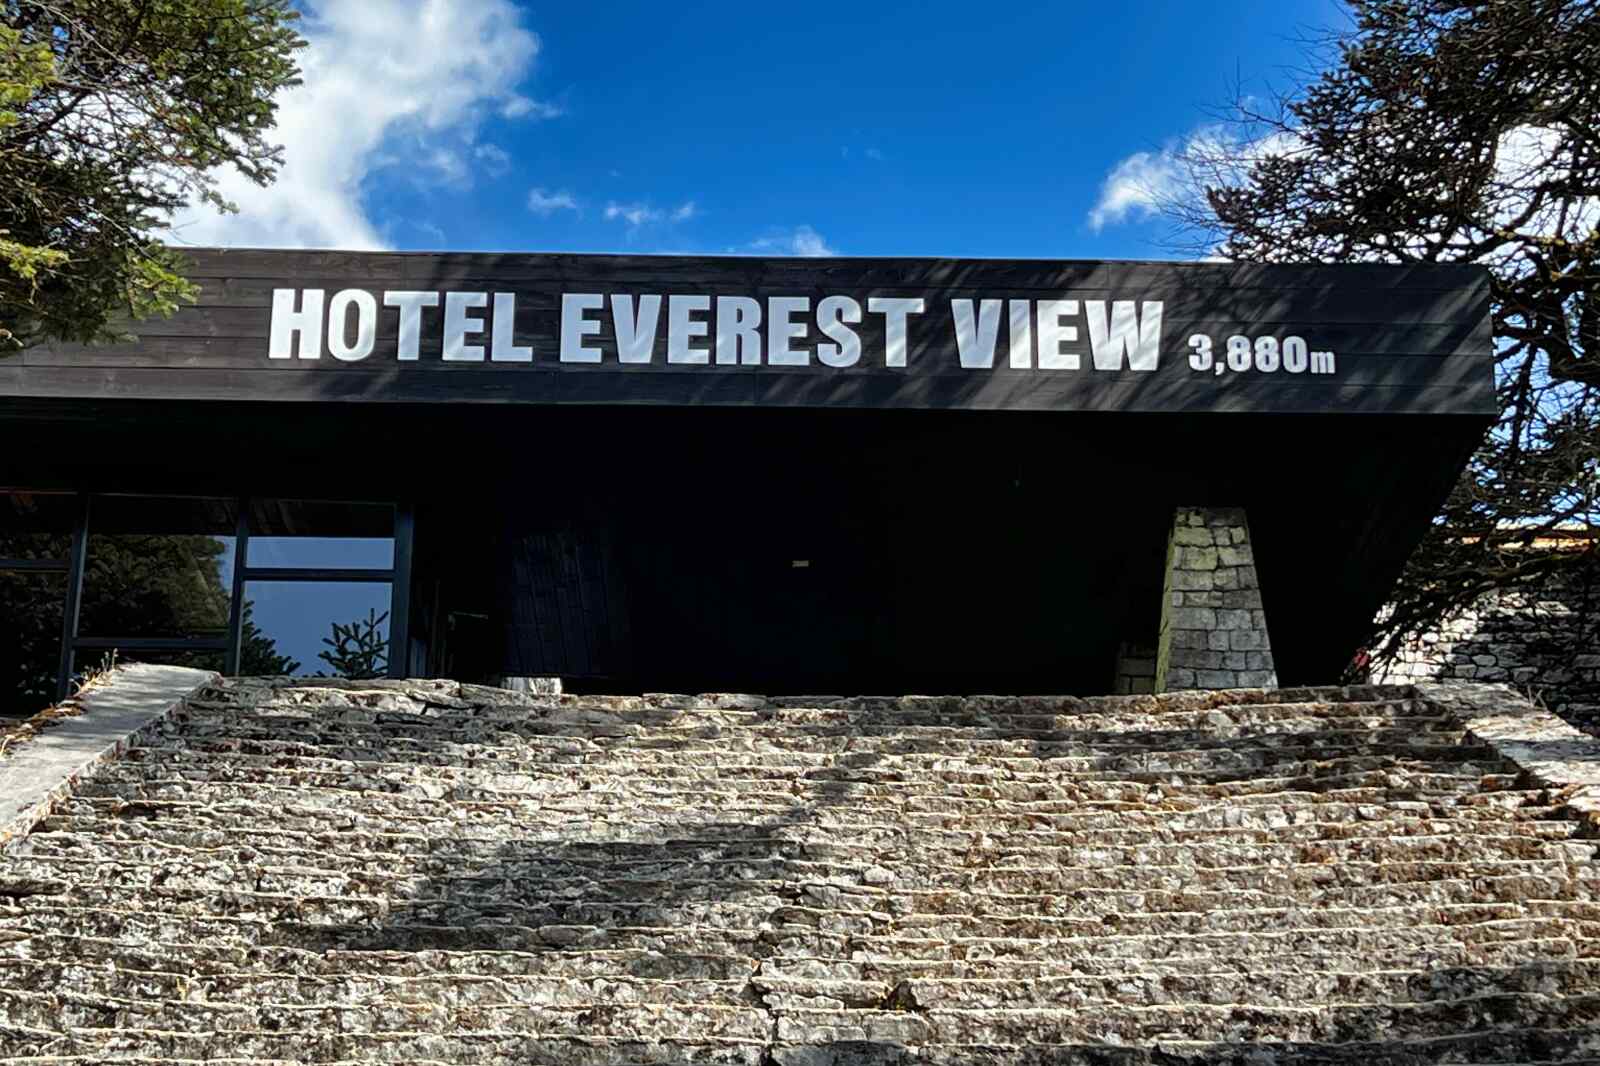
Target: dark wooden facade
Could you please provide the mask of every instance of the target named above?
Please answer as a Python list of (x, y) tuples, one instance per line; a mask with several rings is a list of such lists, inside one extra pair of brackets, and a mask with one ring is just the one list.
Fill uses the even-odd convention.
[[(406, 501), (417, 513), (411, 671), (468, 675), (560, 673), (595, 688), (901, 691), (1108, 691), (1117, 642), (1155, 636), (1167, 523), (1177, 505), (1244, 506), (1249, 512), (1279, 672), (1284, 683), (1330, 681), (1337, 673), (1494, 412), (1485, 277), (1469, 269), (1012, 262), (386, 254), (196, 251), (201, 305), (140, 328), (137, 344), (30, 352), (0, 362), (0, 483), (35, 488)], [(589, 341), (607, 354), (599, 364), (560, 363), (560, 300), (567, 292), (790, 296), (922, 296), (928, 309), (910, 327), (904, 367), (887, 366), (880, 316), (864, 315), (855, 367), (668, 365), (665, 307), (649, 363), (620, 365), (607, 312)], [(424, 319), (418, 360), (397, 360), (394, 324), (380, 314), (372, 355), (357, 362), (316, 359), (269, 360), (272, 289), (515, 293), (514, 343), (532, 348), (531, 363), (444, 362), (439, 319)], [(1162, 301), (1163, 339), (1156, 370), (1076, 370), (1010, 370), (1002, 318), (994, 370), (961, 367), (951, 299)], [(1303, 336), (1338, 353), (1334, 374), (1194, 370), (1187, 337)], [(490, 344), (494, 313), (485, 309), (478, 344)], [(796, 346), (825, 343), (813, 320)]]
[[(59, 398), (752, 406), (1230, 413), (1384, 412), (1493, 414), (1486, 274), (1473, 268), (1446, 265), (1318, 267), (1220, 264), (543, 255), (425, 254), (195, 250), (192, 275), (201, 287), (200, 303), (168, 319), (138, 323), (136, 344), (34, 350), (0, 363), (0, 395)], [(600, 331), (586, 341), (608, 354), (597, 365), (560, 362), (561, 296), (568, 293), (739, 296), (753, 298), (849, 296), (864, 306), (873, 298), (922, 298), (927, 310), (910, 321), (904, 367), (884, 366), (885, 317), (867, 312), (858, 327), (864, 357), (853, 367), (669, 365), (664, 311), (646, 364), (619, 366), (612, 320), (606, 309), (591, 315)], [(952, 299), (1161, 302), (1164, 348), (1158, 370), (1096, 371), (1085, 354), (1081, 370), (1012, 369), (1006, 360), (1007, 322), (1001, 322), (996, 366), (979, 370), (960, 366)], [(419, 359), (396, 359), (398, 312), (380, 305), (386, 291), (507, 293), (515, 297), (513, 339), (533, 352), (529, 364), (447, 361), (440, 357), (444, 307), (422, 309)], [(324, 335), (318, 359), (268, 359), (272, 294), (277, 289), (371, 292), (379, 301), (372, 354), (354, 363), (332, 358)], [(1302, 336), (1312, 348), (1337, 352), (1337, 373), (1195, 373), (1187, 363), (1186, 339), (1198, 333), (1214, 337), (1219, 356), (1228, 335)], [(805, 315), (796, 347), (811, 348), (828, 340)], [(488, 344), (494, 312), (472, 312), (485, 329), (473, 341)], [(1089, 338), (1079, 322), (1075, 348), (1087, 350)]]

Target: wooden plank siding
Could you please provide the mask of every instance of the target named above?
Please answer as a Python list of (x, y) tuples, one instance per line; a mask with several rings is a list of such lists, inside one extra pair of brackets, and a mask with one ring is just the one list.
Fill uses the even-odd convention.
[[(574, 405), (682, 405), (1142, 412), (1494, 414), (1487, 276), (1475, 268), (1452, 266), (1320, 266), (919, 259), (777, 259), (714, 257), (377, 253), (188, 249), (201, 294), (198, 305), (133, 327), (137, 341), (98, 347), (64, 346), (32, 349), (0, 362), (0, 396), (20, 398)], [(561, 293), (810, 297), (814, 306), (824, 295), (922, 297), (927, 311), (911, 320), (906, 367), (884, 366), (884, 316), (867, 313), (857, 325), (864, 356), (856, 367), (668, 365), (666, 307), (662, 308), (649, 364), (618, 365), (609, 308), (588, 316), (602, 328), (584, 341), (609, 353), (600, 365), (558, 361)], [(443, 308), (424, 310), (421, 358), (411, 363), (395, 359), (397, 312), (380, 306), (375, 350), (360, 363), (322, 359), (268, 360), (270, 313), (275, 288), (365, 289), (381, 301), (384, 290), (511, 292), (517, 300), (513, 339), (534, 349), (528, 364), (443, 362), (439, 354)], [(1163, 301), (1161, 361), (1156, 371), (1092, 370), (1086, 335), (1074, 346), (1084, 352), (1080, 370), (1013, 370), (1006, 366), (1007, 327), (1002, 313), (994, 369), (963, 369), (958, 359), (951, 299), (1059, 299)], [(1220, 359), (1228, 334), (1303, 336), (1312, 348), (1336, 351), (1336, 374), (1236, 372), (1215, 376), (1190, 369), (1186, 341), (1193, 332), (1212, 335)], [(796, 348), (828, 341), (808, 314)], [(472, 343), (489, 344), (491, 307), (473, 313), (485, 329)]]

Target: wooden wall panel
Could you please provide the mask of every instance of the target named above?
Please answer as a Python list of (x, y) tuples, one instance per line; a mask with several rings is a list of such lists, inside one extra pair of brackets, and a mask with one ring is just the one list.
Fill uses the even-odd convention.
[[(0, 362), (0, 396), (42, 398), (530, 404), (681, 405), (1110, 411), (1439, 413), (1489, 416), (1495, 413), (1486, 275), (1475, 268), (1431, 265), (1401, 267), (958, 260), (830, 259), (190, 250), (201, 301), (170, 318), (136, 324), (136, 341), (92, 348), (73, 346), (33, 349)], [(801, 297), (816, 303), (825, 295), (921, 297), (927, 311), (911, 319), (905, 367), (885, 366), (884, 316), (867, 313), (856, 327), (864, 354), (854, 366), (687, 366), (666, 363), (667, 313), (663, 306), (648, 364), (619, 364), (609, 308), (589, 315), (602, 329), (584, 341), (606, 353), (597, 365), (560, 362), (561, 293)], [(443, 309), (423, 311), (421, 356), (414, 362), (396, 359), (398, 312), (379, 306), (373, 353), (359, 362), (319, 359), (269, 360), (272, 291), (277, 288), (364, 289), (380, 300), (390, 290), (508, 292), (517, 297), (512, 339), (534, 350), (531, 364), (442, 361)], [(1006, 365), (1009, 326), (1002, 313), (994, 369), (963, 369), (957, 351), (952, 299), (1161, 301), (1164, 312), (1159, 367), (1150, 371), (1093, 369), (1085, 323), (1077, 319), (1080, 370), (1015, 370)], [(1221, 359), (1228, 335), (1304, 337), (1312, 349), (1336, 352), (1333, 374), (1193, 370), (1187, 339), (1198, 332), (1210, 336)], [(810, 350), (827, 339), (809, 314), (794, 346)], [(473, 312), (486, 328), (470, 342), (489, 345), (492, 311)]]

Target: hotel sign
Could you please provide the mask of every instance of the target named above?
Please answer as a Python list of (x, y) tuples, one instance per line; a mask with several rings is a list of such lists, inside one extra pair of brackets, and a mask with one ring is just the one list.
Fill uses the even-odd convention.
[(23, 360), (33, 375), (12, 375), (11, 391), (47, 390), (52, 374), (92, 368), (112, 374), (114, 395), (344, 401), (743, 405), (1068, 410), (1391, 411), (1484, 413), (1493, 409), (1486, 277), (1473, 268), (993, 261), (319, 253), (216, 250), (192, 253), (202, 301), (167, 320), (141, 323), (133, 345), (29, 353)]
[[(571, 364), (647, 367), (657, 361), (685, 367), (811, 367), (844, 369), (868, 364), (906, 369), (910, 332), (929, 310), (924, 297), (772, 296), (763, 301), (736, 294), (560, 293), (559, 339), (543, 357)], [(533, 346), (517, 340), (517, 294), (512, 292), (341, 289), (330, 297), (325, 289), (280, 288), (273, 291), (268, 358), (286, 360), (331, 358), (355, 364), (376, 356), (414, 363), (423, 357), (424, 311), (441, 309), (438, 334), (426, 348), (445, 362), (533, 364), (538, 360)], [(1164, 301), (1083, 298), (1011, 299), (950, 297), (944, 323), (953, 330), (946, 346), (963, 370), (990, 371), (999, 357), (1012, 370), (1147, 372), (1159, 370), (1163, 346)], [(1229, 334), (1226, 361), (1215, 357), (1217, 342), (1210, 333), (1194, 333), (1186, 339), (1191, 367), (1198, 370), (1334, 374), (1337, 354), (1331, 350), (1312, 351), (1303, 336)], [(379, 319), (393, 310), (393, 345), (377, 349)], [(869, 316), (882, 316), (871, 336), (883, 342), (875, 351), (864, 353), (862, 329)], [(1005, 322), (1005, 349), (1000, 352), (1001, 321)], [(812, 333), (823, 339), (814, 344), (804, 341)]]

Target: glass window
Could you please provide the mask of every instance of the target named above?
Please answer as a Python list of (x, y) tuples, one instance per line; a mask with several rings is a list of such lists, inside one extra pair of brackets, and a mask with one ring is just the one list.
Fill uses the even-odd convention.
[(54, 703), (58, 675), (66, 581), (66, 574), (7, 571), (0, 572), (0, 717), (26, 717)]
[(67, 578), (64, 571), (56, 572), (3, 568), (3, 562), (67, 563), (73, 531), (78, 521), (82, 501), (75, 495), (0, 490), (0, 717), (25, 717), (51, 705), (55, 699)]
[(95, 497), (91, 510), (79, 634), (83, 637), (225, 638), (229, 619), (236, 508), (230, 500), (141, 497)]
[(251, 532), (247, 550), (248, 565), (253, 568), (287, 568), (390, 569), (394, 561), (393, 506), (386, 504), (334, 503), (317, 501), (253, 500), (250, 505)]
[(240, 674), (324, 675), (362, 678), (384, 676), (387, 665), (391, 586), (385, 582), (296, 582), (249, 581), (244, 588), (244, 616)]

